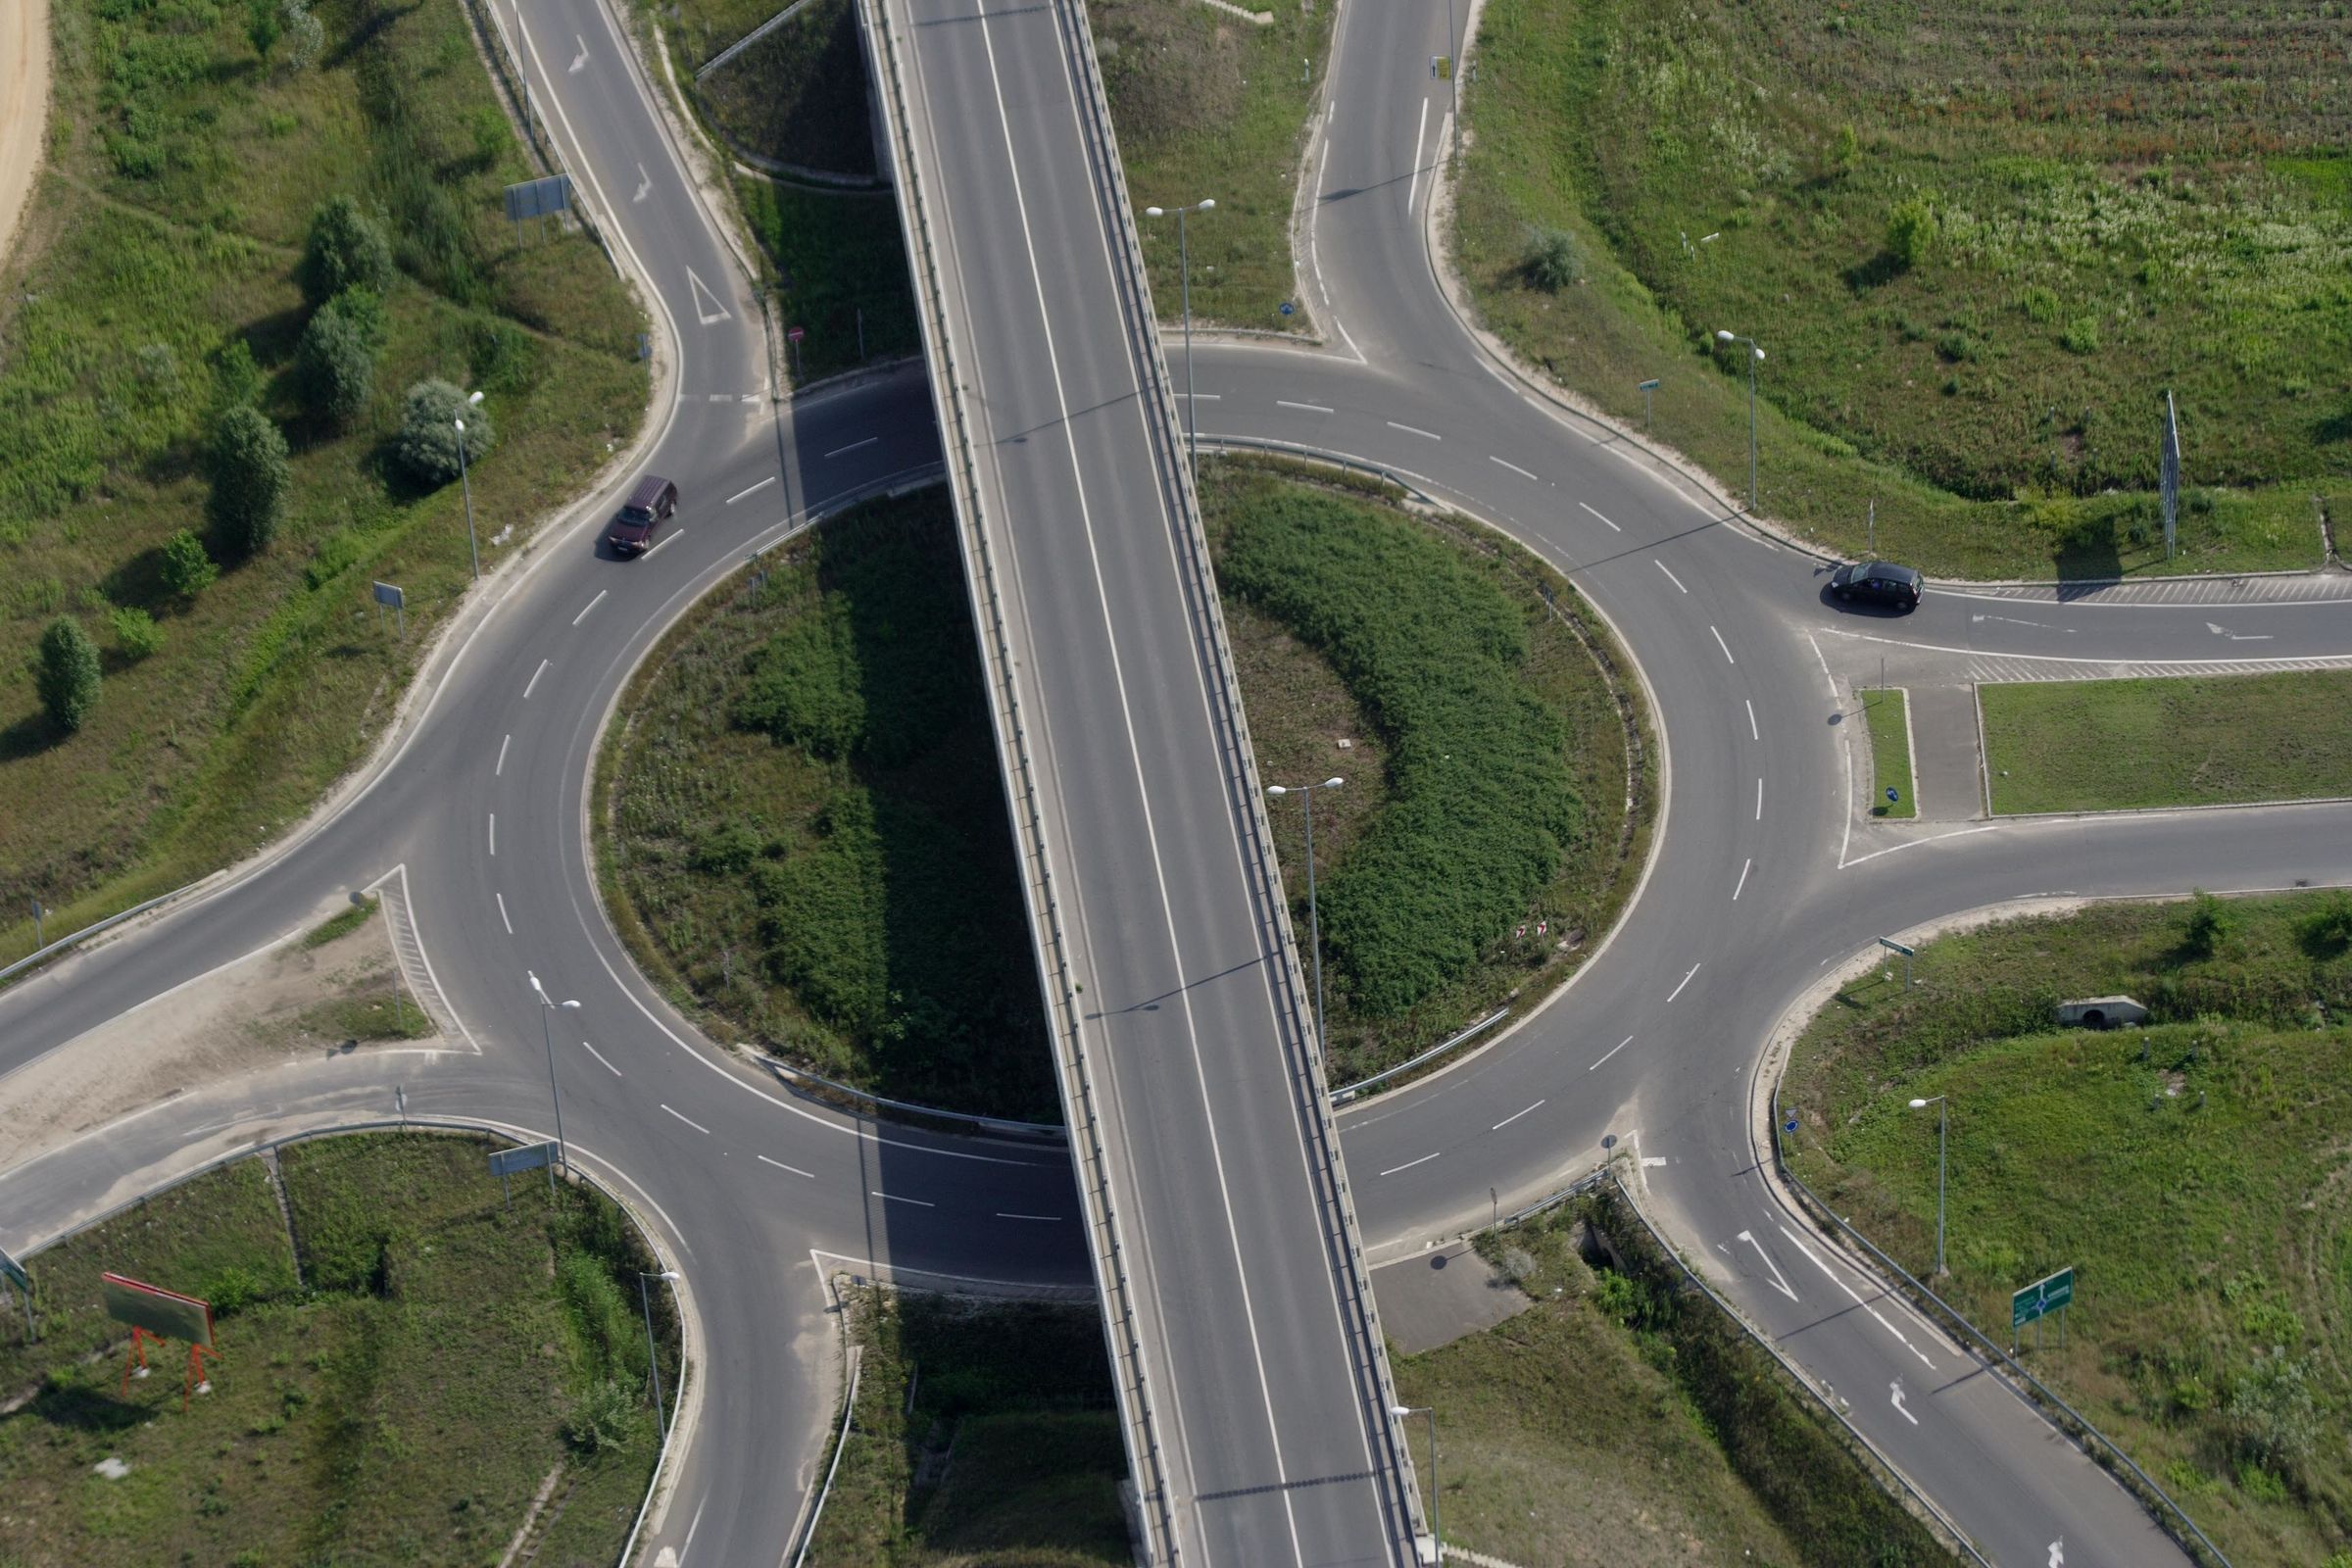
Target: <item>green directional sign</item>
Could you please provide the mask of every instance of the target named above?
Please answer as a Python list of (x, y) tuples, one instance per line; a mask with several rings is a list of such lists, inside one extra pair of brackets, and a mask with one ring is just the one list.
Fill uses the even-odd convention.
[(2070, 1267), (2014, 1292), (2012, 1305), (2013, 1331), (2053, 1311), (2070, 1305), (2074, 1292), (2074, 1270)]
[(0, 1250), (0, 1279), (4, 1279), (21, 1290), (29, 1293), (30, 1285), (27, 1273), (16, 1259), (4, 1250)]

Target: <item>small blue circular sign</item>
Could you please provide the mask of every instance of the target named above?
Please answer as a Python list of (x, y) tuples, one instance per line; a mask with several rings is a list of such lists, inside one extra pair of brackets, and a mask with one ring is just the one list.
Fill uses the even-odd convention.
[(1886, 800), (1891, 804), (1899, 801), (1899, 793), (1895, 787), (1890, 786), (1886, 789)]
[(1295, 313), (1295, 306), (1290, 301), (1284, 301), (1279, 308), (1280, 314), (1287, 317)]

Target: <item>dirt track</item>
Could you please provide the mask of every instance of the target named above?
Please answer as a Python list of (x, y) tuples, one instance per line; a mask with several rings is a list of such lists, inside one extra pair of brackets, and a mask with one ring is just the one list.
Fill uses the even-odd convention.
[(50, 85), (49, 0), (11, 0), (0, 8), (0, 261), (7, 257), (40, 165)]

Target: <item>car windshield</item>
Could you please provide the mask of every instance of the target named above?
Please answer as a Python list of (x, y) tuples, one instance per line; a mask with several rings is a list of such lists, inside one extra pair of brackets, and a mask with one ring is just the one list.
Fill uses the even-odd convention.
[(620, 520), (625, 523), (642, 526), (653, 521), (652, 514), (648, 511), (633, 507), (624, 507), (620, 514)]

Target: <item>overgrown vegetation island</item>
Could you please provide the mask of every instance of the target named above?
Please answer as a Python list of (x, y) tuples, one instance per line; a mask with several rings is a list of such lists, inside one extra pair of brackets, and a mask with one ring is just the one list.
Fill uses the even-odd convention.
[[(0, 787), (17, 808), (0, 813), (0, 905), (11, 954), (30, 948), (29, 900), (52, 907), (51, 935), (231, 860), (300, 814), (380, 731), (427, 633), (466, 586), (467, 559), (460, 495), (401, 438), (411, 388), (436, 379), (486, 395), (472, 418), (473, 505), (485, 542), (578, 488), (639, 424), (648, 381), (636, 351), (641, 316), (595, 243), (578, 232), (517, 233), (502, 220), (500, 187), (537, 173), (512, 133), (461, 5), (212, 0), (54, 0), (55, 94), (49, 159), (0, 295)], [(407, 589), (409, 640), (377, 626), (368, 585), (379, 577)], [(39, 657), (60, 619), (97, 647), (98, 684), (74, 650)]]

